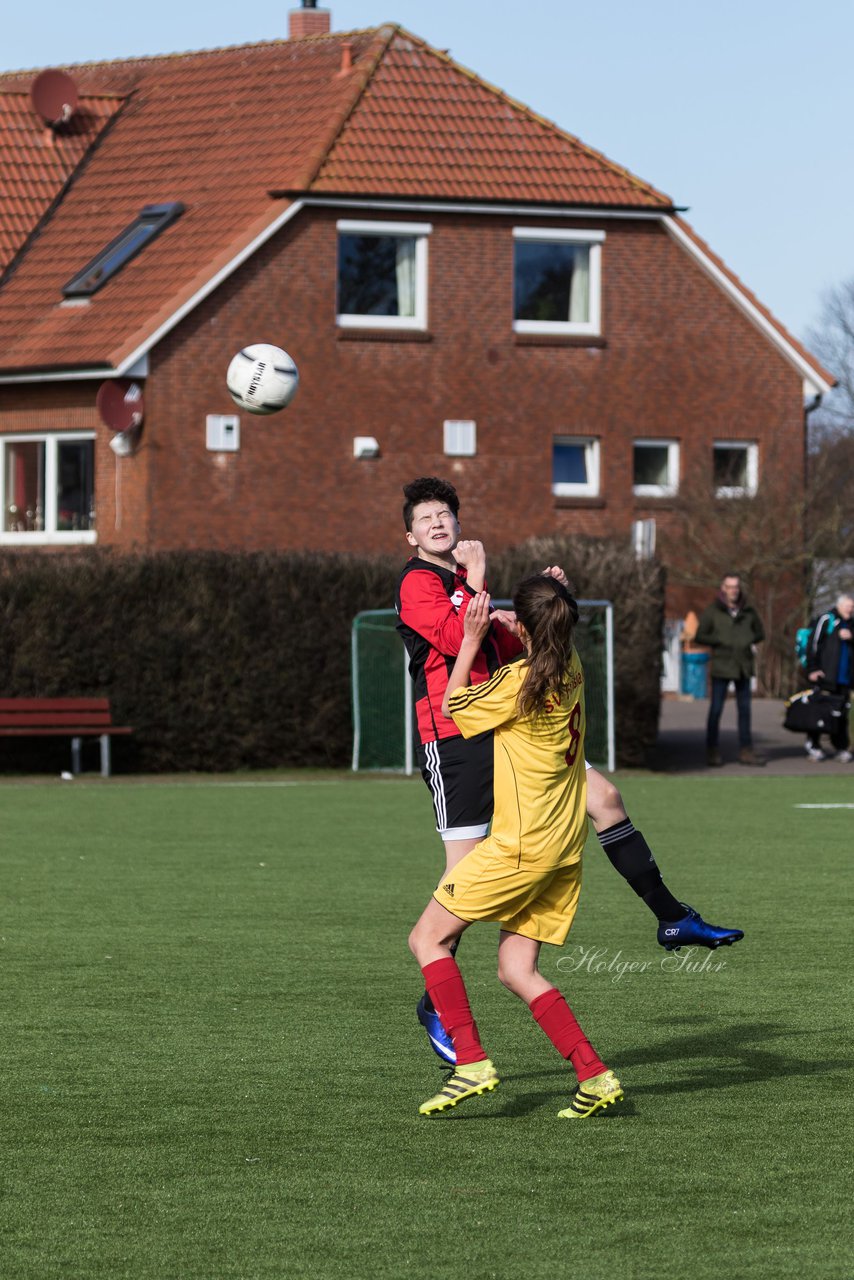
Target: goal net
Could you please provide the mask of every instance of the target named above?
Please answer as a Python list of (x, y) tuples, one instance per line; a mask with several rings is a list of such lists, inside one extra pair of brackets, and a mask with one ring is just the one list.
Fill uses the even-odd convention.
[[(354, 731), (352, 768), (358, 770), (414, 771), (412, 682), (409, 676), (404, 645), (395, 628), (397, 617), (393, 609), (360, 612), (353, 621), (351, 639), (352, 688)], [(585, 673), (586, 733), (585, 752), (588, 762), (612, 771), (615, 767), (613, 644), (613, 606), (608, 601), (580, 600), (576, 644)], [(508, 607), (510, 601), (495, 601), (499, 607)]]

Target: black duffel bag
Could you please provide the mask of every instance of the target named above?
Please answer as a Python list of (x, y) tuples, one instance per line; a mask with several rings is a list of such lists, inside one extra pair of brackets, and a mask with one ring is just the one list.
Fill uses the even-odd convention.
[(840, 717), (848, 713), (848, 698), (843, 694), (834, 694), (818, 688), (811, 688), (792, 695), (785, 704), (784, 728), (797, 733), (833, 733), (839, 722)]

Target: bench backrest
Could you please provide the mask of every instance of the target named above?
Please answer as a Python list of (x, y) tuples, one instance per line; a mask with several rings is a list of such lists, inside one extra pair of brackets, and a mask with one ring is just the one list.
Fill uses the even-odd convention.
[(0, 728), (73, 727), (109, 728), (112, 724), (109, 698), (0, 698)]

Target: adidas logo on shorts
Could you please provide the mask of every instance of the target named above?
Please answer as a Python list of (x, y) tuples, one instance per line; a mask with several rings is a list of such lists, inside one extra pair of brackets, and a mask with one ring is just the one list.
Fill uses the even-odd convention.
[(449, 883), (442, 886), (443, 891), (450, 897), (454, 898), (454, 887), (455, 887), (453, 883)]

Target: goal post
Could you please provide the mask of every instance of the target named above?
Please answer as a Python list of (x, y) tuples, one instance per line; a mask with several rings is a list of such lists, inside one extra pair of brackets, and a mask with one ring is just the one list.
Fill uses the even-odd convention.
[[(397, 615), (393, 609), (362, 611), (353, 620), (351, 635), (351, 667), (353, 720), (354, 724), (352, 770), (401, 771), (411, 775), (414, 768), (412, 682), (408, 672), (408, 661), (404, 645), (396, 630)], [(585, 748), (587, 761), (610, 771), (615, 769), (613, 618), (613, 604), (602, 600), (579, 600), (579, 622), (576, 632), (576, 644), (585, 674), (585, 698), (587, 725)], [(500, 607), (510, 606), (510, 601), (494, 601)]]

